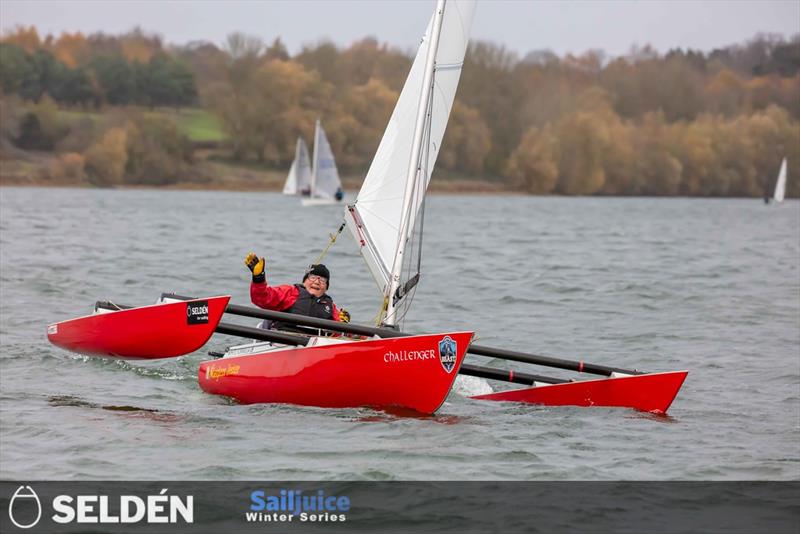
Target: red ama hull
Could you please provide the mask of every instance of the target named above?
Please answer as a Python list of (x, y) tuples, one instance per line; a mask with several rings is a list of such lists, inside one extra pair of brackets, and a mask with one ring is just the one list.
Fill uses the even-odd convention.
[(230, 296), (219, 296), (208, 298), (146, 306), (96, 314), (48, 325), (48, 338), (51, 343), (66, 350), (82, 354), (127, 359), (155, 359), (172, 357), (190, 353), (202, 347), (212, 335), (227, 306)]
[(473, 332), (460, 332), (351, 342), (289, 349), (265, 353), (232, 357), (201, 363), (198, 374), (199, 384), (204, 391), (234, 398), (242, 403), (281, 403), (336, 408), (367, 406), (381, 408), (402, 407), (426, 414), (433, 414), (444, 401), (451, 388), (472, 338)]
[(561, 384), (548, 384), (529, 388), (505, 391), (471, 397), (482, 400), (521, 402), (551, 406), (563, 406), (567, 405), (587, 407), (591, 406), (612, 407), (626, 407), (653, 413), (666, 413), (688, 374), (688, 371), (678, 371), (580, 381)]

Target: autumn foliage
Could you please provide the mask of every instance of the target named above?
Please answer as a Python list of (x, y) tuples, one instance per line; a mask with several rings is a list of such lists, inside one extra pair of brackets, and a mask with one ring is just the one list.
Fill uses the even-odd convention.
[[(437, 164), (446, 174), (480, 178), (533, 194), (622, 195), (758, 196), (770, 189), (782, 157), (789, 159), (788, 196), (797, 196), (800, 191), (792, 176), (800, 176), (800, 36), (788, 41), (771, 36), (759, 36), (748, 43), (706, 53), (678, 49), (662, 55), (649, 48), (634, 48), (625, 57), (609, 58), (599, 51), (561, 57), (547, 51), (534, 51), (521, 58), (492, 43), (474, 42), (469, 47), (459, 88)], [(203, 42), (175, 48), (138, 29), (119, 36), (70, 34), (40, 38), (35, 28), (19, 28), (0, 39), (0, 83), (4, 92), (34, 103), (3, 134), (18, 146), (85, 155), (85, 174), (96, 184), (134, 183), (161, 184), (182, 180), (193, 163), (191, 144), (172, 127), (143, 117), (65, 127), (53, 118), (53, 106), (108, 111), (131, 105), (143, 108), (201, 106), (218, 117), (227, 141), (216, 148), (229, 159), (283, 169), (289, 166), (298, 136), (312, 142), (314, 120), (322, 119), (341, 170), (346, 174), (365, 174), (407, 75), (412, 57), (369, 37), (342, 49), (327, 41), (307, 46), (292, 58), (279, 39), (268, 45), (254, 37), (234, 32), (222, 47)]]

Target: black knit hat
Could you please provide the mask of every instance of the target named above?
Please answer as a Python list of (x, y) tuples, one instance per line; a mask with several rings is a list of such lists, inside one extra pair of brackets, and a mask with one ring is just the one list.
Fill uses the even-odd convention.
[(315, 264), (310, 266), (306, 271), (302, 281), (305, 282), (307, 278), (311, 275), (315, 275), (324, 278), (326, 281), (326, 285), (330, 288), (330, 272), (324, 264)]

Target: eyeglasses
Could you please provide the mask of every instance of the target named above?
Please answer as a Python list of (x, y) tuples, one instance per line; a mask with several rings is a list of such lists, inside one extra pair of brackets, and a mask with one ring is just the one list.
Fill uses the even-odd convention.
[(327, 280), (323, 277), (316, 275), (309, 275), (307, 279), (313, 282), (318, 282), (322, 283), (323, 282), (327, 283)]

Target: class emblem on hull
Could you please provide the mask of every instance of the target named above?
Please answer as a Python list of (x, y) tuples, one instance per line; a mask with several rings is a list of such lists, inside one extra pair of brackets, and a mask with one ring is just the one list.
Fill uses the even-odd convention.
[[(18, 488), (11, 498), (8, 507), (8, 512), (9, 518), (14, 525), (21, 529), (27, 529), (36, 525), (41, 518), (42, 512), (41, 502), (33, 489), (29, 486), (22, 486)], [(24, 509), (36, 506), (35, 519), (32, 519), (33, 516), (32, 509)]]
[(456, 364), (457, 354), (457, 346), (456, 341), (449, 336), (446, 336), (438, 342), (439, 359), (444, 369), (447, 373), (451, 373)]

